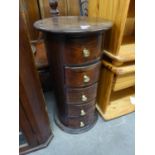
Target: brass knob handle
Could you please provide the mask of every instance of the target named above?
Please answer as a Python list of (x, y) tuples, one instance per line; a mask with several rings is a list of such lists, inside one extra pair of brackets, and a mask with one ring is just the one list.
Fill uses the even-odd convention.
[(90, 56), (90, 51), (88, 49), (84, 48), (83, 51), (83, 56), (86, 58)]
[(86, 115), (86, 113), (82, 108), (80, 115), (82, 116)]
[(86, 83), (90, 81), (90, 80), (89, 76), (85, 75), (83, 77), (83, 81)]
[(82, 101), (87, 101), (87, 97), (84, 95), (82, 95)]
[(81, 120), (80, 125), (80, 127), (84, 127), (85, 125)]

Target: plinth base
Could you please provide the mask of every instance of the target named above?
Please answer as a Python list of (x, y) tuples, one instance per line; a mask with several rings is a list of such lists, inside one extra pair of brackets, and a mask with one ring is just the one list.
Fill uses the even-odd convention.
[(122, 116), (126, 115), (135, 111), (135, 106), (132, 104), (128, 102), (124, 102), (122, 105), (121, 102), (119, 104), (109, 105), (105, 113), (103, 113), (102, 109), (99, 109), (101, 108), (97, 105), (96, 104), (96, 108), (101, 116), (103, 117), (105, 121), (111, 120)]

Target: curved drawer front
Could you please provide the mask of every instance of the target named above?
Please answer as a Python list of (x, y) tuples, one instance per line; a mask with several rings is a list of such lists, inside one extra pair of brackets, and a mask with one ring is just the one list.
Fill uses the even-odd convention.
[(89, 124), (90, 124), (94, 121), (95, 117), (95, 113), (91, 113), (86, 116), (82, 117), (67, 118), (62, 122), (67, 126), (71, 128), (80, 128), (84, 127)]
[(77, 104), (81, 103), (82, 104), (86, 103), (90, 101), (96, 97), (97, 89), (97, 83), (96, 83), (91, 86), (83, 88), (67, 88), (66, 91), (66, 100), (68, 104)]
[(71, 87), (81, 87), (90, 85), (98, 81), (99, 74), (100, 68), (100, 64), (102, 63), (98, 62), (96, 63), (91, 65), (80, 67), (65, 67), (65, 82), (66, 86)]
[(77, 117), (86, 116), (90, 113), (94, 113), (95, 109), (95, 100), (93, 100), (89, 102), (86, 104), (84, 104), (80, 105), (82, 104), (78, 105), (67, 105), (68, 112), (67, 113), (67, 117)]
[(68, 38), (66, 40), (65, 52), (64, 57), (64, 63), (69, 65), (74, 64), (81, 64), (91, 62), (100, 57), (101, 53), (101, 43), (102, 39), (101, 35), (93, 35), (91, 36), (83, 37), (83, 36)]

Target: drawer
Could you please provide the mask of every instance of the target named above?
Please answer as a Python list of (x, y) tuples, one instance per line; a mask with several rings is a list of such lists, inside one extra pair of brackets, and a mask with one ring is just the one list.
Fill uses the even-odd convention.
[(102, 39), (101, 35), (92, 35), (94, 36), (89, 36), (85, 37), (81, 36), (69, 38), (66, 39), (66, 43), (64, 57), (64, 63), (69, 65), (70, 64), (78, 64), (89, 63), (100, 57), (101, 53), (101, 43)]
[(62, 120), (64, 124), (68, 127), (75, 128), (80, 128), (84, 127), (89, 124), (93, 123), (95, 118), (95, 112), (93, 113), (86, 115), (88, 116), (81, 117), (67, 118), (64, 120)]
[(135, 85), (135, 74), (134, 73), (135, 72), (121, 75), (116, 75), (114, 82), (113, 91), (118, 91), (123, 89), (128, 88)]
[(96, 98), (97, 88), (97, 83), (96, 83), (91, 86), (83, 88), (67, 88), (66, 91), (66, 100), (68, 104), (73, 104), (86, 103), (90, 101), (95, 98)]
[(67, 113), (67, 117), (75, 117), (86, 116), (90, 113), (94, 113), (95, 109), (95, 100), (93, 100), (89, 102), (86, 104), (84, 104), (80, 105), (82, 104), (78, 105), (69, 105), (68, 103), (67, 108), (68, 112)]
[(91, 65), (80, 67), (65, 67), (65, 82), (66, 86), (71, 87), (81, 87), (90, 85), (98, 81), (100, 69), (101, 63), (99, 62), (96, 63)]

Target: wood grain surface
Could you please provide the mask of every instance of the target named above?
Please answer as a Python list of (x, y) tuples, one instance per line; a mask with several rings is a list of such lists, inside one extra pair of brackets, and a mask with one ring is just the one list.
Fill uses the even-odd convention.
[[(89, 129), (94, 125), (97, 119), (97, 115), (95, 114), (96, 92), (96, 86), (92, 85), (96, 85), (99, 77), (100, 69), (101, 61), (100, 63), (102, 41), (102, 37), (106, 30), (111, 28), (112, 24), (111, 22), (103, 19), (97, 18), (93, 18), (73, 16), (69, 16), (67, 17), (54, 17), (41, 20), (36, 22), (34, 25), (37, 29), (43, 31), (45, 38), (45, 42), (48, 60), (49, 62), (50, 68), (53, 73), (54, 88), (56, 97), (57, 105), (58, 110), (56, 120), (58, 126), (63, 129), (70, 133), (74, 133), (74, 129), (79, 129), (78, 132), (79, 133)], [(85, 93), (84, 101), (86, 97), (88, 98), (87, 102), (80, 102), (81, 94)], [(82, 55), (84, 51), (85, 55)]]
[[(65, 67), (65, 85), (69, 87), (79, 87), (88, 86), (92, 84), (97, 82), (99, 77), (100, 67), (101, 63), (99, 62), (98, 61), (97, 63), (90, 65), (79, 67)], [(84, 82), (84, 78), (86, 75), (89, 79), (89, 81), (88, 82)]]
[[(94, 1), (88, 1), (88, 16), (91, 17), (100, 17), (113, 21), (113, 25), (112, 30), (107, 32), (106, 37), (107, 35), (105, 42), (105, 48), (109, 53), (114, 55), (115, 56), (119, 56), (124, 58), (124, 61), (135, 61), (133, 60), (135, 57), (130, 58), (132, 57), (129, 55), (134, 55), (133, 56), (135, 55), (131, 53), (134, 51), (128, 46), (123, 46), (123, 50), (122, 47), (122, 45), (124, 41), (124, 37), (129, 37), (130, 39), (130, 36), (134, 37), (135, 29), (135, 0), (125, 0), (127, 1), (121, 0), (98, 0)], [(126, 53), (126, 49), (127, 51), (128, 49), (131, 50), (130, 52)]]
[[(65, 43), (65, 47), (64, 60), (65, 64), (70, 65), (76, 65), (89, 63), (94, 61), (95, 60), (100, 58), (101, 56), (101, 49), (102, 41), (102, 37), (101, 33), (100, 35), (92, 34), (94, 35), (83, 35), (83, 37), (81, 36), (68, 37)], [(87, 56), (84, 55), (84, 50), (87, 50), (89, 53), (89, 55)]]
[[(45, 101), (43, 95), (43, 94), (35, 66), (31, 49), (27, 35), (26, 26), (23, 17), (20, 11), (20, 29), (19, 38), (20, 36), (19, 45), (19, 86), (20, 106), (20, 124), (21, 130), (23, 131), (30, 146), (30, 148), (37, 146), (41, 144), (44, 144), (52, 134), (52, 132), (50, 126), (48, 115), (46, 109)], [(26, 125), (24, 123), (25, 118), (28, 121), (25, 121)], [(32, 138), (32, 132), (34, 136)]]
[[(68, 88), (67, 86), (66, 91), (66, 102), (69, 104), (84, 104), (90, 101), (96, 97), (97, 93), (97, 83), (94, 84), (88, 87), (80, 88)], [(83, 94), (85, 96), (86, 100), (83, 100), (82, 98)]]
[(112, 22), (108, 20), (105, 20), (101, 18), (96, 18), (90, 17), (90, 18), (83, 16), (58, 16), (60, 17), (55, 17), (47, 18), (40, 20), (39, 20), (34, 23), (34, 27), (39, 30), (42, 31), (50, 32), (55, 33), (65, 33), (70, 34), (76, 33), (80, 34), (81, 33), (85, 33), (98, 32), (110, 29), (112, 26)]

